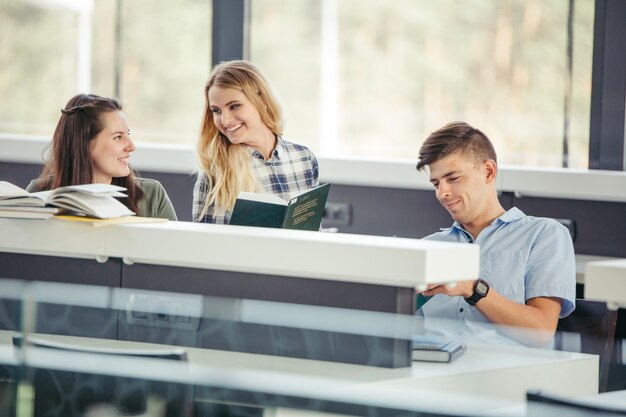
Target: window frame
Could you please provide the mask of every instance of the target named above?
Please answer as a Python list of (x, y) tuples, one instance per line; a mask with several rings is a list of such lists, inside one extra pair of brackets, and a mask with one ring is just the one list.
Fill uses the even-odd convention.
[(626, 103), (626, 44), (622, 43), (626, 36), (626, 2), (619, 0), (595, 0), (595, 7), (592, 79), (591, 110), (589, 154), (589, 169), (596, 169), (626, 171), (625, 159), (625, 125)]
[[(626, 103), (626, 44), (622, 42), (626, 37), (626, 3), (622, 0), (595, 0), (591, 105), (590, 118), (589, 169), (626, 171), (625, 143)], [(248, 56), (247, 49), (249, 34), (247, 29), (250, 23), (249, 0), (214, 0), (213, 31), (213, 50), (220, 53), (214, 54), (213, 65), (224, 59), (244, 59)], [(229, 25), (219, 24), (228, 20)], [(226, 42), (229, 37), (234, 42)]]

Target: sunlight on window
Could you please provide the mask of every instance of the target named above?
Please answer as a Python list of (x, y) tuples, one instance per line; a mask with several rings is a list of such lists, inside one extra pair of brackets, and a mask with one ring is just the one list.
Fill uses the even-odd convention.
[(78, 2), (47, 0), (0, 1), (0, 36), (2, 40), (0, 51), (0, 91), (5, 103), (0, 109), (0, 132), (51, 136), (62, 108), (70, 97), (82, 91), (119, 98), (128, 114), (134, 139), (140, 141), (167, 143), (194, 143), (197, 137), (204, 105), (203, 88), (210, 70), (211, 38), (211, 2), (204, 0), (181, 0), (174, 2), (156, 2), (149, 0), (86, 0)]
[(287, 117), (286, 138), (304, 143), (320, 153), (385, 158), (415, 158), (420, 144), (430, 132), (453, 120), (464, 120), (478, 127), (491, 137), (504, 164), (560, 166), (563, 158), (564, 106), (567, 83), (568, 14), (573, 12), (573, 58), (569, 137), (569, 167), (587, 168), (588, 156), (594, 4), (592, 0), (575, 1), (575, 9), (569, 10), (569, 1), (474, 0), (461, 3), (451, 0), (435, 2), (423, 0), (325, 0), (319, 1), (259, 0), (252, 3), (251, 34), (251, 58), (263, 68), (279, 95)]
[[(502, 163), (556, 167), (563, 163), (566, 132), (569, 167), (586, 168), (588, 163), (594, 0), (475, 0), (459, 1), (395, 0), (256, 0), (250, 3), (250, 58), (266, 73), (282, 104), (286, 118), (286, 139), (307, 145), (319, 154), (363, 157), (415, 159), (421, 143), (430, 132), (453, 120), (464, 120), (480, 128), (494, 140)], [(0, 107), (0, 132), (51, 136), (60, 109), (73, 94), (86, 91), (119, 98), (127, 109), (135, 141), (193, 144), (197, 138), (204, 104), (203, 87), (210, 71), (211, 25), (211, 1), (181, 0), (174, 2), (99, 0), (76, 2), (42, 0), (0, 1), (0, 32), (3, 42), (0, 52), (0, 93), (11, 102)], [(572, 32), (568, 33), (568, 20), (571, 16)]]

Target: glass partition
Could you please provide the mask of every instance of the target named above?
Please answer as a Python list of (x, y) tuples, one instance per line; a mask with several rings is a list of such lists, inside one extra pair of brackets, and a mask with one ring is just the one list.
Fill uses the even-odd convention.
[[(598, 365), (588, 357), (550, 350), (532, 349), (494, 339), (487, 342), (474, 338), (459, 323), (425, 322), (420, 317), (316, 306), (129, 289), (52, 283), (0, 280), (0, 416), (220, 416), (224, 415), (271, 416), (361, 415), (382, 416), (403, 414), (429, 416), (496, 415), (524, 404), (526, 391), (522, 386), (526, 378), (549, 379), (568, 378), (553, 371), (571, 365), (574, 375)], [(409, 362), (409, 366), (389, 367), (380, 362), (391, 353), (410, 356), (413, 340), (454, 335), (467, 349), (449, 362)], [(370, 364), (355, 363), (358, 356)], [(587, 360), (592, 367), (578, 366)], [(586, 392), (569, 387), (570, 392)], [(494, 334), (503, 330), (492, 328)]]

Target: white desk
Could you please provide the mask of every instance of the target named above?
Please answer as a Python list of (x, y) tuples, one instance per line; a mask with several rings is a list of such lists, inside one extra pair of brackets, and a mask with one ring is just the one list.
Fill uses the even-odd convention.
[[(0, 219), (0, 268), (0, 277), (80, 284), (104, 285), (129, 289), (177, 292), (234, 299), (246, 299), (400, 314), (410, 318), (414, 312), (415, 289), (430, 283), (449, 282), (476, 277), (479, 272), (479, 247), (475, 245), (399, 238), (314, 232), (179, 222), (118, 225), (96, 228), (88, 224), (67, 222), (54, 219), (39, 221)], [(377, 360), (381, 366), (399, 367), (409, 365), (409, 341), (377, 337), (376, 345), (387, 345), (375, 359), (370, 359), (366, 350), (373, 342), (356, 341), (355, 337), (333, 336), (332, 342), (322, 334), (314, 336), (309, 332), (307, 337), (316, 337), (320, 345), (315, 357), (303, 344), (290, 342), (287, 332), (273, 334), (295, 350), (295, 356), (347, 362)], [(208, 348), (223, 348), (265, 353), (275, 350), (279, 342), (272, 343), (266, 326), (266, 337), (257, 337), (252, 347), (223, 346), (225, 342), (235, 344), (239, 338), (225, 340), (203, 332), (178, 335), (191, 339), (199, 337), (198, 343), (175, 342)], [(101, 334), (100, 329), (117, 329), (107, 317), (100, 318), (102, 323), (84, 322), (78, 317), (72, 329), (38, 328), (42, 332), (116, 339), (115, 333)], [(338, 338), (356, 349), (364, 349), (365, 355), (350, 354), (333, 346)], [(179, 325), (168, 318), (182, 314), (167, 310), (168, 324), (173, 330), (181, 330)], [(152, 325), (155, 320), (151, 315), (143, 323), (133, 322), (133, 331), (143, 324)], [(137, 331), (135, 340), (154, 341)], [(244, 332), (244, 326), (237, 326), (236, 332)], [(93, 268), (88, 275), (83, 268)], [(91, 263), (90, 258), (103, 264)]]
[(477, 277), (479, 272), (479, 249), (476, 245), (373, 236), (271, 229), (178, 222), (136, 225), (114, 225), (96, 229), (90, 225), (50, 219), (44, 221), (0, 219), (0, 252), (91, 258), (104, 261), (109, 257), (123, 258), (127, 264), (139, 263), (292, 276), (371, 284), (389, 285), (413, 288), (430, 283), (449, 282)]
[[(425, 363), (415, 362), (411, 368), (391, 369), (204, 349), (187, 348), (189, 365), (177, 363), (171, 368), (164, 368), (159, 377), (159, 369), (146, 369), (148, 376), (171, 381), (192, 382), (201, 386), (215, 384), (217, 380), (224, 388), (255, 390), (262, 392), (306, 397), (314, 399), (355, 403), (410, 410), (442, 409), (443, 404), (447, 410), (467, 411), (470, 404), (477, 411), (485, 411), (523, 403), (527, 389), (541, 389), (558, 394), (572, 396), (588, 396), (598, 393), (598, 356), (518, 347), (469, 345), (466, 353), (451, 364)], [(86, 370), (80, 366), (102, 373), (136, 377), (146, 375), (143, 371), (137, 374), (137, 364), (130, 366), (116, 360), (108, 362), (89, 360), (83, 362), (75, 360), (65, 364), (64, 369)], [(163, 349), (164, 345), (47, 335), (39, 335), (50, 340), (69, 342), (80, 345), (109, 346), (133, 349)], [(0, 346), (10, 344), (10, 332), (0, 332)], [(6, 359), (7, 349), (0, 349)], [(63, 362), (55, 359), (55, 366)], [(480, 401), (487, 396), (490, 401)]]
[(576, 254), (575, 258), (576, 262), (576, 282), (579, 284), (585, 284), (585, 279), (587, 268), (587, 264), (591, 262), (615, 260), (619, 258), (612, 257), (592, 255), (582, 254)]
[(626, 308), (626, 259), (618, 259), (616, 260), (591, 262), (587, 264), (585, 283), (585, 298), (607, 301), (608, 307), (615, 309), (619, 307)]

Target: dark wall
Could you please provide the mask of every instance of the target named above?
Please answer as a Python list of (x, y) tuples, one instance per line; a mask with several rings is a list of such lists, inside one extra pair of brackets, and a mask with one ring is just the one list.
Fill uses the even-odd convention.
[(575, 233), (574, 246), (577, 253), (606, 256), (626, 257), (626, 203), (621, 203), (557, 199), (522, 197), (524, 198), (514, 198), (514, 205), (530, 215), (570, 219), (574, 220), (575, 226)]
[[(348, 210), (348, 216), (339, 221), (330, 219), (323, 222), (323, 227), (337, 227), (340, 232), (389, 236), (420, 238), (451, 225), (452, 221), (446, 211), (438, 204), (433, 191), (332, 184), (328, 204), (336, 204)], [(621, 257), (626, 257), (626, 203), (621, 203), (528, 197), (518, 198), (506, 191), (499, 196), (504, 208), (516, 206), (530, 215), (572, 220), (575, 228), (575, 249), (577, 253)], [(142, 176), (157, 179), (164, 185), (176, 209), (179, 220), (191, 221), (192, 190), (195, 177), (187, 174), (168, 174), (143, 171)], [(37, 177), (40, 171), (40, 165), (0, 162), (0, 179), (10, 181), (24, 188), (31, 179)]]

